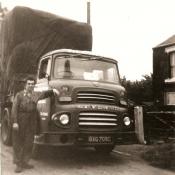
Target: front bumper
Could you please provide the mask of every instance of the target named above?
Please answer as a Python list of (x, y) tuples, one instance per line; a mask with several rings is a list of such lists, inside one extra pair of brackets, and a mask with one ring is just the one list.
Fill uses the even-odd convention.
[[(133, 144), (138, 143), (136, 137), (135, 132), (115, 133), (108, 133), (110, 132), (100, 133), (86, 132), (82, 133), (74, 132), (61, 132), (57, 133), (52, 132), (48, 133), (43, 133), (37, 136), (35, 136), (34, 143), (37, 144), (43, 145), (60, 146), (76, 146), (74, 145), (81, 146), (87, 146), (104, 145), (108, 145), (123, 144), (121, 145), (129, 144)], [(89, 141), (89, 137), (92, 137), (96, 139), (95, 141)]]

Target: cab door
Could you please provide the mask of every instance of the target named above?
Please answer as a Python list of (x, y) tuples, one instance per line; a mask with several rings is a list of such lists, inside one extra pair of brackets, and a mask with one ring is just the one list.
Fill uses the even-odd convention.
[[(49, 83), (49, 79), (51, 72), (51, 57), (47, 57), (42, 59), (41, 60), (39, 64), (38, 74), (36, 88), (35, 86), (35, 91), (37, 91), (42, 92), (50, 89)], [(39, 127), (40, 133), (48, 131), (48, 124), (50, 119), (51, 109), (51, 101), (50, 97), (48, 98), (44, 98), (46, 99), (39, 100), (37, 106), (39, 114)]]

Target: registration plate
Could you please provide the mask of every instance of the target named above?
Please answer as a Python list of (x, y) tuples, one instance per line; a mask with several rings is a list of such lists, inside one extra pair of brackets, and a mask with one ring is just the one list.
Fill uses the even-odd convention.
[(91, 143), (112, 143), (112, 137), (110, 136), (88, 136), (88, 142)]

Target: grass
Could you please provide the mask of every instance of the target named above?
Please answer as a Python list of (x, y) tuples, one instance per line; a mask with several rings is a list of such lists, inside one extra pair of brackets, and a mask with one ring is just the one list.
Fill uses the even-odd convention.
[(151, 164), (151, 165), (159, 167), (168, 169), (175, 170), (175, 142), (171, 143), (158, 144), (151, 146), (151, 148), (147, 150), (143, 153), (143, 158)]

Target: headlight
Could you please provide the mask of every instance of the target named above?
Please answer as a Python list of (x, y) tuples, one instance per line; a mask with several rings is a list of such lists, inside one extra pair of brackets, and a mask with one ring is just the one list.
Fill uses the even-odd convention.
[(61, 124), (65, 125), (69, 123), (69, 118), (68, 114), (61, 114), (59, 118)]
[(124, 117), (123, 121), (126, 126), (129, 126), (131, 123), (131, 121), (129, 117)]
[(70, 115), (69, 115), (65, 113), (60, 114), (56, 113), (57, 114), (53, 114), (51, 120), (52, 118), (52, 120), (57, 126), (64, 125), (65, 126), (69, 124), (70, 122)]

